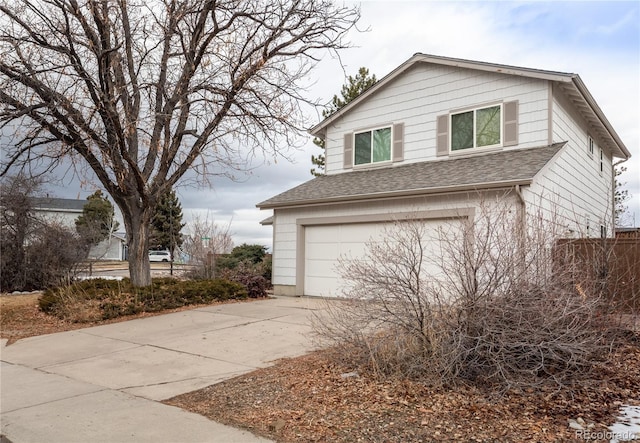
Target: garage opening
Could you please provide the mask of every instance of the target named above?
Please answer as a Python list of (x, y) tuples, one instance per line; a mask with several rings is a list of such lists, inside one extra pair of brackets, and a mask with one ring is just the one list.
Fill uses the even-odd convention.
[[(392, 223), (388, 222), (372, 222), (370, 223), (354, 223), (305, 226), (304, 235), (304, 295), (331, 297), (339, 297), (343, 295), (343, 289), (347, 283), (339, 275), (337, 267), (340, 256), (349, 259), (365, 257), (368, 243), (381, 240)], [(445, 226), (449, 229), (460, 224), (460, 219), (454, 221), (450, 219), (422, 220), (425, 225), (425, 236), (424, 243), (425, 253), (433, 257), (442, 255), (438, 239), (438, 228)]]

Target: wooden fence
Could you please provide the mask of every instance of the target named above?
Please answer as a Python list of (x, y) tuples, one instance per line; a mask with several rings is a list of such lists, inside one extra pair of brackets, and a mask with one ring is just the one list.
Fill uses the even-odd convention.
[(558, 251), (565, 260), (570, 260), (574, 266), (593, 282), (600, 282), (603, 293), (612, 307), (618, 311), (636, 314), (640, 314), (640, 237), (592, 239), (562, 239), (558, 241)]

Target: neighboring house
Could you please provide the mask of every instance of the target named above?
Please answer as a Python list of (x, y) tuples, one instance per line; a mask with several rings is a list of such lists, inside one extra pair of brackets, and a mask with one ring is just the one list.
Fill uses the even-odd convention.
[[(70, 229), (75, 230), (75, 221), (82, 213), (87, 200), (70, 199), (47, 197), (35, 197), (31, 199), (33, 213), (35, 217), (48, 222), (57, 223)], [(88, 258), (94, 260), (126, 260), (127, 256), (126, 235), (119, 233), (114, 233), (107, 239), (92, 247), (89, 252)]]
[(364, 253), (366, 241), (380, 236), (386, 222), (409, 215), (422, 220), (427, 228), (435, 230), (444, 223), (473, 219), (482, 197), (504, 193), (518, 211), (534, 215), (539, 211), (556, 214), (566, 237), (613, 235), (613, 158), (628, 159), (630, 154), (578, 75), (420, 54), (416, 54), (357, 98), (310, 130), (310, 134), (324, 139), (326, 144), (326, 174), (258, 204), (259, 209), (273, 209), (273, 281), (275, 294), (339, 296), (341, 284), (334, 267), (342, 254), (357, 256)]
[(83, 213), (83, 208), (87, 201), (86, 200), (70, 199), (47, 197), (31, 197), (32, 210), (36, 218), (52, 222), (58, 223), (64, 226), (75, 228), (75, 220)]
[(112, 233), (109, 238), (102, 241), (96, 245), (91, 247), (88, 255), (88, 259), (93, 260), (108, 260), (123, 261), (128, 259), (128, 249), (126, 239), (126, 234), (122, 233)]

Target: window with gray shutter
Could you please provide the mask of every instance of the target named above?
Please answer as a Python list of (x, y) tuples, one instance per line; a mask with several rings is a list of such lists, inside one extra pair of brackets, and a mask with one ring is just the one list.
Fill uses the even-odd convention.
[(398, 123), (393, 125), (393, 153), (392, 158), (393, 162), (398, 162), (403, 161), (404, 155), (404, 146), (403, 148), (404, 140), (404, 123)]
[(518, 114), (519, 108), (518, 101), (512, 101), (503, 103), (504, 113), (504, 123), (503, 146), (513, 146), (518, 144)]
[(436, 152), (436, 156), (441, 156), (448, 155), (449, 151), (449, 114), (437, 116)]
[(344, 168), (349, 169), (353, 167), (353, 133), (348, 133), (344, 135)]

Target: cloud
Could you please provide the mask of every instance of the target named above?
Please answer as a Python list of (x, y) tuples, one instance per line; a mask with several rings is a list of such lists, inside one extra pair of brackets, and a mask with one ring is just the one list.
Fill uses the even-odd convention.
[(638, 20), (638, 9), (628, 11), (612, 23), (606, 24), (602, 24), (596, 27), (595, 31), (600, 34), (607, 35), (607, 36), (616, 34), (630, 25), (637, 24)]

